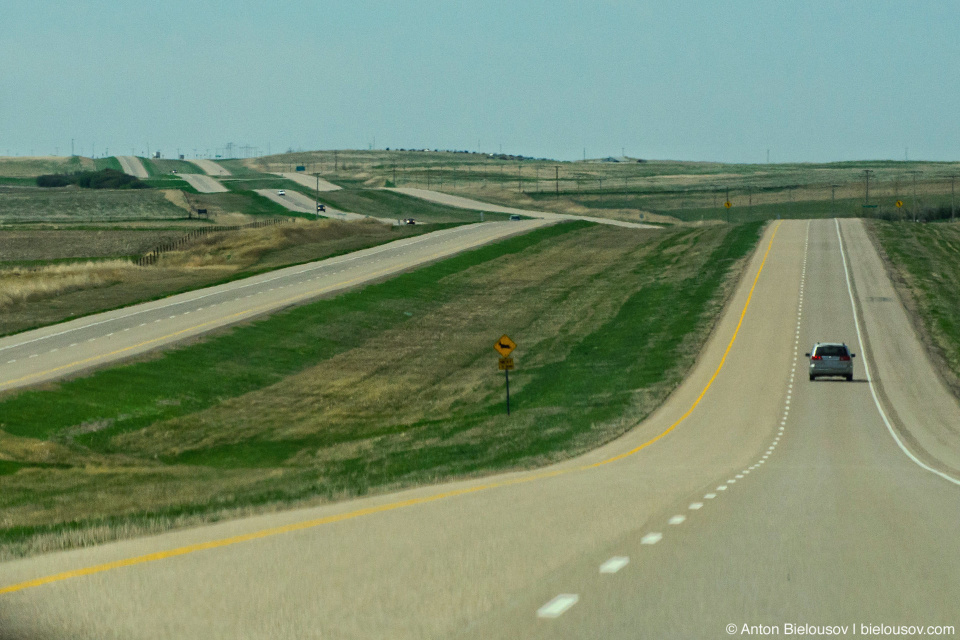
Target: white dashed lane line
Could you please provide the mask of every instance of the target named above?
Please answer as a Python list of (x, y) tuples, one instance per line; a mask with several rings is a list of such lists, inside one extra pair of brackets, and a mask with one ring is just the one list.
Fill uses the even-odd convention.
[(686, 516), (682, 515), (675, 515), (668, 520), (668, 524), (673, 525), (677, 525), (682, 524), (686, 520)]
[(625, 556), (614, 556), (606, 561), (600, 566), (599, 571), (602, 574), (612, 574), (616, 573), (626, 566), (629, 562), (629, 558)]
[(640, 540), (641, 544), (648, 545), (653, 545), (658, 543), (663, 537), (662, 533), (658, 532), (652, 532), (643, 536)]
[(540, 618), (556, 618), (560, 616), (568, 610), (578, 602), (579, 598), (578, 594), (560, 594), (552, 599), (537, 610), (537, 616)]

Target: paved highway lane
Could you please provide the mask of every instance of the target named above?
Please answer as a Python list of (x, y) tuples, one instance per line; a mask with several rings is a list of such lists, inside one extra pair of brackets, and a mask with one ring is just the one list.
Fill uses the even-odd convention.
[(149, 177), (149, 175), (139, 158), (135, 156), (116, 156), (124, 173), (138, 178), (145, 179)]
[(446, 193), (431, 190), (416, 188), (389, 188), (388, 190), (414, 197), (450, 206), (486, 212), (495, 212), (521, 215), (530, 217), (557, 221), (562, 220), (585, 220), (601, 224), (631, 228), (656, 228), (656, 225), (631, 222), (608, 218), (575, 215), (514, 208), (488, 203)]
[(182, 173), (177, 175), (184, 180), (200, 193), (216, 193), (227, 192), (228, 190), (224, 185), (214, 178), (207, 175), (199, 174), (188, 174)]
[(543, 220), (468, 225), (392, 242), (388, 244), (309, 264), (291, 267), (238, 281), (84, 318), (0, 339), (0, 392), (50, 380), (131, 357), (295, 304), (392, 274), (490, 242), (544, 225)]
[[(790, 221), (770, 227), (694, 371), (656, 414), (622, 438), (580, 458), (542, 470), (424, 488), (0, 564), (0, 616), (5, 625), (24, 634), (76, 637), (175, 638), (334, 637), (340, 638), (725, 637), (727, 624), (957, 624), (959, 556), (955, 530), (960, 514), (960, 487), (915, 464), (897, 445), (875, 408), (858, 345), (857, 382), (807, 382), (803, 353), (817, 338), (857, 342), (835, 223)], [(871, 252), (855, 221), (843, 223), (856, 282), (859, 254)], [(864, 308), (864, 324), (874, 342), (887, 339), (885, 325)]]

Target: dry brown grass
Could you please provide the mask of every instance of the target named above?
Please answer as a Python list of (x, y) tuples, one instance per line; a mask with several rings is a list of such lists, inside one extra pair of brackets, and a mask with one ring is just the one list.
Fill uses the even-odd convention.
[(68, 292), (101, 287), (116, 283), (128, 278), (139, 268), (127, 260), (111, 260), (110, 261), (73, 263), (32, 268), (13, 268), (0, 270), (0, 309), (18, 306), (41, 299), (58, 296)]
[(40, 175), (95, 169), (95, 162), (91, 158), (81, 157), (76, 158), (55, 156), (41, 156), (37, 157), (0, 157), (0, 176), (22, 178), (36, 177)]

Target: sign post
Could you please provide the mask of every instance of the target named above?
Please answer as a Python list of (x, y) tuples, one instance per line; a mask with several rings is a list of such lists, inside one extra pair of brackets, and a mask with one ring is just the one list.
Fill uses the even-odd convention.
[(500, 354), (499, 365), (499, 370), (505, 371), (506, 393), (506, 403), (507, 415), (510, 415), (509, 378), (509, 371), (514, 369), (514, 360), (508, 356), (518, 346), (505, 333), (494, 345), (495, 350)]

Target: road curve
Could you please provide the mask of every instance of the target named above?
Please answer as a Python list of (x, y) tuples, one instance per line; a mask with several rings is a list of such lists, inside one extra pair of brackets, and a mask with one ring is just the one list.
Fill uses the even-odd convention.
[(544, 221), (528, 221), (520, 224), (504, 222), (462, 226), (395, 241), (384, 245), (321, 261), (287, 268), (233, 282), (0, 338), (0, 392), (40, 383), (128, 358), (227, 326), (393, 274), (469, 249), (543, 226)]
[(149, 177), (149, 174), (138, 157), (132, 156), (116, 156), (124, 173), (138, 178), (145, 179)]
[(520, 215), (548, 220), (584, 220), (601, 224), (633, 228), (660, 228), (655, 225), (636, 223), (600, 217), (580, 216), (532, 210), (521, 209), (492, 204), (441, 192), (417, 188), (389, 188), (388, 190), (442, 204), (455, 207), (487, 212), (495, 212)]
[[(960, 486), (911, 460), (886, 428), (865, 377), (851, 297), (861, 312), (869, 368), (886, 387), (895, 383), (876, 346), (885, 342), (911, 343), (873, 304), (863, 273), (875, 253), (857, 221), (788, 221), (770, 226), (693, 371), (660, 409), (624, 437), (582, 457), (538, 471), (507, 474), (224, 523), (152, 537), (0, 564), (0, 620), (15, 634), (30, 636), (157, 638), (337, 637), (342, 638), (692, 638), (740, 635), (741, 626), (790, 624), (959, 625), (960, 553), (955, 530), (960, 517)], [(803, 353), (815, 340), (845, 340), (857, 352), (856, 382), (807, 381)], [(957, 400), (927, 393), (927, 380), (912, 380), (921, 407), (891, 406), (911, 434), (927, 427), (906, 422), (913, 411), (931, 406), (958, 425)], [(900, 356), (925, 359), (921, 346), (912, 343)], [(913, 403), (890, 392), (889, 401)]]

